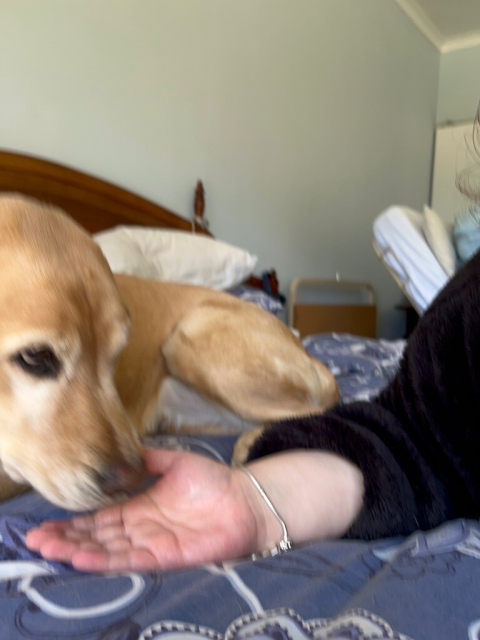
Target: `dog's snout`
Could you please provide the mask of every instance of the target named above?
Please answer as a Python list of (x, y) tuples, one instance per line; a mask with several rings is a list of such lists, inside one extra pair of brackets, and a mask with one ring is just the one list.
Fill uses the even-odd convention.
[(119, 493), (130, 492), (138, 488), (145, 480), (147, 476), (143, 461), (140, 459), (134, 464), (126, 461), (116, 462), (112, 462), (106, 470), (97, 475), (98, 483), (103, 492), (108, 496), (112, 497)]

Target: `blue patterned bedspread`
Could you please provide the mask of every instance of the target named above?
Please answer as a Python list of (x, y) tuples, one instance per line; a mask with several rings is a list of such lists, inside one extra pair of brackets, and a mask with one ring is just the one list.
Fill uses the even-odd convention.
[[(372, 640), (382, 638), (401, 640), (480, 640), (480, 524), (475, 521), (454, 521), (430, 533), (417, 533), (406, 539), (393, 539), (375, 542), (337, 541), (310, 544), (281, 556), (254, 562), (247, 560), (186, 570), (120, 574), (109, 576), (83, 574), (61, 564), (45, 562), (24, 547), (24, 533), (33, 524), (48, 516), (63, 517), (65, 512), (58, 510), (33, 492), (3, 505), (0, 520), (0, 636), (2, 640), (75, 638), (79, 640), (215, 639), (298, 640)], [(184, 447), (226, 461), (230, 456), (234, 438), (223, 436), (199, 437), (158, 437), (157, 446)]]
[[(434, 531), (415, 534), (407, 538), (372, 542), (340, 541), (314, 543), (277, 557), (254, 562), (246, 560), (185, 570), (119, 574), (107, 576), (80, 573), (65, 565), (44, 561), (24, 547), (25, 530), (46, 517), (64, 517), (68, 515), (32, 492), (2, 505), (0, 509), (0, 640), (32, 639), (123, 640), (186, 639), (241, 640), (371, 640), (385, 638), (396, 640), (480, 640), (480, 524), (475, 521), (453, 521)], [(345, 398), (361, 393), (362, 380), (369, 378), (369, 392), (375, 392), (392, 374), (401, 349), (351, 337), (347, 351), (335, 335), (307, 343), (309, 350), (321, 349), (331, 369), (337, 371)], [(224, 436), (183, 437), (157, 436), (155, 446), (189, 449), (228, 463), (235, 438)], [(352, 385), (347, 381), (350, 372), (358, 379)]]
[(344, 402), (356, 400), (369, 400), (374, 396), (388, 383), (395, 373), (406, 344), (405, 340), (390, 341), (384, 340), (377, 340), (346, 334), (329, 333), (309, 336), (302, 341), (306, 350), (325, 364), (336, 378), (339, 385), (341, 397)]

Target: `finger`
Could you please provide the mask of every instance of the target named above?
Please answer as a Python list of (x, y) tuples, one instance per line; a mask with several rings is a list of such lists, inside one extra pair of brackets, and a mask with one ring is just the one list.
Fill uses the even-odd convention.
[(93, 514), (89, 515), (77, 516), (71, 519), (71, 529), (78, 531), (92, 531), (95, 527), (95, 518)]
[(32, 529), (28, 531), (25, 537), (25, 544), (30, 550), (38, 551), (42, 542), (45, 538), (45, 533), (41, 528)]
[(180, 456), (185, 455), (185, 451), (158, 449), (144, 449), (144, 459), (147, 471), (153, 475), (164, 475), (172, 465)]
[(123, 539), (127, 537), (124, 527), (120, 525), (115, 525), (111, 526), (106, 526), (100, 529), (95, 530), (92, 534), (92, 538), (96, 541), (102, 543), (107, 543), (114, 540)]
[(46, 520), (41, 523), (38, 528), (40, 528), (45, 531), (47, 530), (54, 531), (62, 531), (72, 526), (72, 520)]
[(86, 540), (78, 543), (77, 548), (81, 549), (83, 551), (102, 551), (104, 550), (104, 546), (91, 540)]
[(82, 517), (81, 522), (67, 521), (51, 521), (45, 522), (39, 527), (28, 531), (25, 537), (25, 543), (27, 547), (34, 550), (38, 550), (45, 541), (50, 541), (54, 539), (63, 540), (68, 540), (72, 542), (93, 542), (97, 543), (125, 535), (122, 526), (96, 529), (94, 517)]
[(74, 541), (81, 541), (92, 540), (93, 538), (90, 532), (84, 531), (80, 531), (73, 529), (67, 529), (62, 532), (57, 532), (57, 537), (62, 537), (62, 536), (66, 539)]
[(132, 547), (131, 542), (128, 538), (117, 539), (111, 540), (102, 544), (103, 548), (110, 554), (130, 551)]
[(40, 544), (38, 550), (45, 559), (66, 562), (70, 562), (71, 558), (75, 552), (77, 552), (79, 548), (79, 543), (75, 541), (71, 541), (66, 539), (56, 538), (49, 538), (43, 540)]
[(127, 551), (121, 550), (117, 552), (78, 550), (72, 555), (71, 560), (72, 565), (77, 569), (83, 571), (105, 572), (116, 571), (114, 572), (131, 570), (140, 571), (146, 571), (160, 568), (159, 564), (153, 555), (148, 551), (144, 549), (136, 549)]
[(43, 543), (47, 541), (55, 539), (62, 540), (65, 536), (65, 532), (60, 530), (59, 531), (41, 528), (32, 529), (28, 531), (25, 537), (25, 544), (29, 549), (38, 551)]
[(119, 503), (100, 510), (93, 514), (74, 517), (71, 522), (74, 528), (80, 531), (91, 531), (100, 529), (104, 527), (115, 525), (121, 526), (122, 520), (122, 504)]

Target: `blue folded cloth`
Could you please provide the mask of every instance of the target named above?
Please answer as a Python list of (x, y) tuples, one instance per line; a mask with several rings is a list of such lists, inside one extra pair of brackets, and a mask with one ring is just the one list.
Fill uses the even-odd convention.
[(467, 210), (457, 215), (454, 222), (453, 235), (454, 242), (461, 265), (468, 261), (480, 248), (480, 207), (477, 205), (471, 205)]

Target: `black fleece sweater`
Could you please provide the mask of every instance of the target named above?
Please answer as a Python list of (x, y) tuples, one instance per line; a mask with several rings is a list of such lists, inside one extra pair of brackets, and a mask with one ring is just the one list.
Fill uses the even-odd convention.
[(336, 453), (350, 460), (360, 468), (364, 476), (365, 493), (362, 511), (345, 537), (369, 539), (409, 533), (415, 530), (432, 528), (447, 520), (460, 517), (478, 518), (480, 514), (480, 252), (457, 273), (436, 298), (418, 324), (409, 340), (397, 374), (390, 384), (373, 401), (339, 405), (324, 414), (286, 420), (273, 424), (254, 445), (249, 455), (249, 460), (288, 449), (316, 448)]

